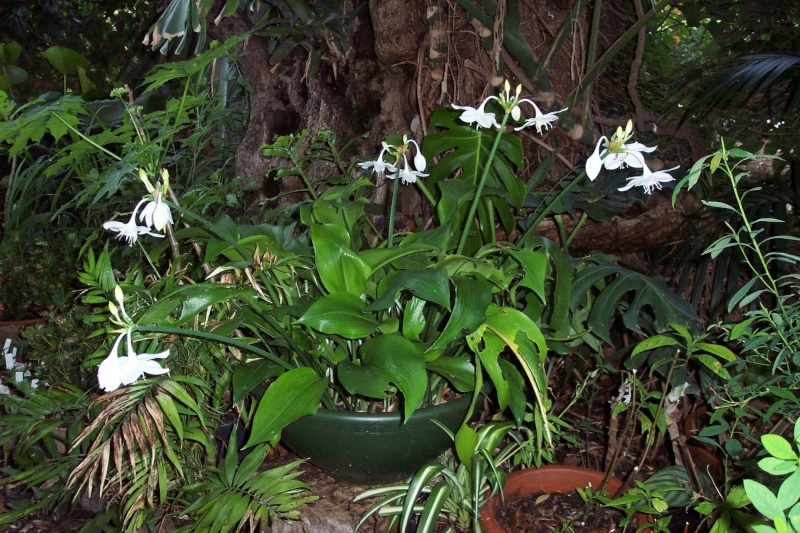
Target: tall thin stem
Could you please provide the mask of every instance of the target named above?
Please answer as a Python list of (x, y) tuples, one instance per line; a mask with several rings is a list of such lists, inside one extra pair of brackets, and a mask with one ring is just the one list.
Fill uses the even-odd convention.
[(395, 220), (395, 213), (400, 179), (397, 175), (394, 180), (391, 203), (389, 213), (387, 244), (387, 248), (393, 248), (393, 240)]
[(520, 242), (524, 241), (538, 226), (542, 221), (551, 211), (553, 206), (557, 204), (567, 193), (571, 191), (574, 187), (582, 178), (586, 177), (586, 173), (585, 170), (579, 174), (550, 201), (549, 202), (547, 196), (543, 202), (544, 208), (534, 221), (530, 224), (519, 239)]
[(495, 155), (506, 124), (508, 120), (510, 113), (506, 112), (504, 115), (491, 149), (477, 188), (465, 222), (460, 241), (456, 253), (460, 255), (463, 251), (468, 237), (470, 228), (473, 222), (479, 201), (480, 202), (483, 189), (492, 165), (493, 160)]

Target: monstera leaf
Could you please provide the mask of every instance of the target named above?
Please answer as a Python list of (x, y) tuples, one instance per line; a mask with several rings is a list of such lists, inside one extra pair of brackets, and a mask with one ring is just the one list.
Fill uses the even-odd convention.
[(625, 327), (637, 333), (657, 334), (665, 329), (669, 323), (688, 325), (695, 317), (689, 305), (669, 288), (660, 277), (652, 277), (632, 271), (614, 264), (598, 263), (587, 267), (576, 274), (572, 286), (572, 308), (577, 309), (587, 292), (596, 287), (600, 290), (592, 305), (587, 323), (594, 333), (611, 343), (610, 328), (615, 314), (620, 313)]

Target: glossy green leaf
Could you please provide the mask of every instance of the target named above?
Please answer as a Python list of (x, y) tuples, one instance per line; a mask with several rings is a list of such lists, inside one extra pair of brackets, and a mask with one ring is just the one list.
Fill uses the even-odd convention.
[(365, 306), (359, 297), (349, 293), (343, 292), (327, 295), (315, 301), (296, 323), (306, 325), (322, 333), (338, 335), (351, 339), (356, 339), (368, 336), (377, 329), (378, 324), (370, 314), (364, 312)]
[(427, 363), (427, 368), (430, 372), (434, 372), (444, 377), (454, 388), (460, 392), (468, 392), (473, 390), (475, 383), (475, 368), (471, 361), (464, 357), (457, 357), (441, 356), (433, 361)]
[(767, 452), (771, 454), (774, 458), (792, 461), (796, 461), (798, 458), (796, 454), (792, 449), (791, 444), (784, 438), (778, 435), (772, 434), (766, 434), (761, 437), (761, 440)]
[(304, 416), (315, 413), (321, 398), (327, 386), (327, 382), (316, 374), (311, 368), (303, 367), (291, 370), (280, 376), (268, 387), (258, 405), (253, 420), (250, 438), (244, 448), (248, 448), (257, 444), (272, 441), (280, 437), (281, 430), (292, 422)]
[(284, 369), (272, 361), (264, 360), (260, 360), (244, 364), (238, 364), (233, 367), (232, 377), (233, 403), (238, 403), (250, 392), (256, 387), (261, 384), (267, 379), (279, 375)]
[(800, 498), (800, 469), (799, 471), (795, 465), (795, 470), (783, 481), (778, 491), (777, 499), (779, 504), (783, 509), (787, 509), (796, 504)]
[(472, 333), (484, 322), (487, 310), (491, 301), (491, 287), (487, 281), (478, 278), (464, 277), (454, 277), (453, 281), (455, 288), (455, 299), (452, 312), (447, 323), (439, 336), (429, 349), (444, 348), (454, 341)]
[[(361, 387), (374, 389), (381, 374), (388, 377), (391, 383), (402, 393), (404, 400), (404, 418), (407, 419), (421, 404), (427, 388), (427, 376), (424, 359), (415, 345), (398, 334), (376, 336), (367, 340), (359, 347), (359, 355), (363, 366), (348, 364), (343, 366), (347, 374), (338, 373), (340, 379), (350, 393), (358, 393)], [(383, 382), (384, 391), (390, 386), (389, 382)]]
[(359, 297), (364, 293), (366, 281), (371, 273), (370, 267), (357, 253), (350, 249), (350, 236), (344, 226), (331, 224), (316, 224), (311, 227), (311, 236), (314, 248), (315, 259), (320, 279), (327, 290), (331, 293), (347, 292), (355, 296)]
[(447, 271), (443, 268), (422, 270), (403, 270), (384, 279), (379, 286), (379, 297), (371, 304), (367, 306), (366, 311), (372, 311), (388, 309), (393, 306), (400, 290), (407, 290), (420, 299), (437, 304), (446, 309), (450, 309), (450, 287)]

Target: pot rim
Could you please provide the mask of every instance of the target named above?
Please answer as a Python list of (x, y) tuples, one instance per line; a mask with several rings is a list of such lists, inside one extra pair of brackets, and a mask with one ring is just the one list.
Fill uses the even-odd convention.
[[(584, 488), (589, 483), (599, 486), (605, 476), (604, 472), (576, 466), (560, 465), (544, 465), (537, 468), (530, 468), (513, 472), (508, 475), (502, 493), (496, 495), (486, 502), (480, 511), (480, 521), (485, 533), (508, 533), (496, 519), (500, 508), (506, 499), (511, 500), (524, 497), (537, 492), (556, 492), (563, 489), (546, 489), (542, 486), (547, 484), (547, 478), (551, 478), (562, 486), (567, 478), (582, 476), (586, 479), (586, 483), (580, 488)], [(619, 490), (622, 485), (622, 480), (611, 476), (605, 490), (612, 494)], [(648, 523), (648, 516), (636, 513), (635, 517), (640, 527)], [(645, 529), (643, 533), (649, 533), (651, 529)], [(578, 487), (577, 485), (568, 490), (573, 490)]]

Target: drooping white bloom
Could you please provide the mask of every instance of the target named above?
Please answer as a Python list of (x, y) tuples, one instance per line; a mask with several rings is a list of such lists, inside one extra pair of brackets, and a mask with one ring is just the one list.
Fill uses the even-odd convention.
[(498, 98), (491, 96), (484, 100), (482, 104), (477, 108), (466, 106), (462, 106), (451, 104), (454, 109), (463, 111), (459, 118), (463, 122), (470, 124), (475, 123), (477, 128), (488, 128), (490, 127), (499, 128), (499, 125), (494, 114), (490, 112), (485, 112), (485, 107), (490, 100)]
[(163, 200), (161, 191), (157, 189), (153, 195), (153, 200), (147, 203), (139, 217), (139, 221), (144, 221), (148, 228), (153, 228), (159, 231), (164, 231), (168, 223), (172, 224), (173, 220), (169, 206)]
[[(123, 385), (129, 385), (135, 382), (146, 374), (155, 375), (161, 375), (169, 372), (169, 368), (162, 368), (160, 364), (152, 359), (163, 359), (169, 356), (169, 350), (155, 354), (138, 354), (134, 351), (131, 338), (133, 328), (129, 328), (118, 336), (108, 356), (98, 367), (98, 381), (101, 388), (107, 392), (111, 392)], [(118, 355), (119, 345), (123, 337), (127, 337), (127, 353), (124, 357)]]
[(136, 216), (140, 207), (146, 200), (142, 198), (135, 208), (128, 222), (124, 223), (112, 220), (103, 223), (103, 228), (108, 231), (117, 232), (117, 237), (121, 240), (126, 240), (130, 247), (135, 243), (140, 235), (149, 235), (163, 238), (163, 235), (150, 232), (150, 226), (138, 226), (136, 223)]
[(146, 173), (143, 169), (139, 169), (139, 177), (147, 189), (151, 197), (151, 201), (146, 205), (140, 216), (140, 221), (144, 221), (148, 227), (164, 232), (167, 223), (172, 224), (173, 220), (169, 206), (164, 201), (164, 195), (166, 194), (169, 184), (169, 172), (165, 169), (161, 169), (161, 182), (153, 186), (148, 178)]
[(424, 170), (424, 163), (421, 170), (417, 164), (417, 159), (415, 156), (415, 166), (418, 170), (411, 169), (408, 163), (407, 158), (404, 153), (403, 157), (404, 165), (401, 169), (400, 168), (398, 173), (387, 177), (394, 179), (398, 174), (403, 184), (411, 184), (416, 183), (418, 177), (426, 177), (429, 175), (421, 171)]
[(376, 174), (383, 174), (387, 172), (394, 173), (398, 170), (395, 166), (388, 162), (383, 160), (384, 155), (391, 146), (385, 143), (376, 160), (359, 163), (358, 165), (363, 169), (373, 168)]
[(662, 183), (674, 181), (674, 179), (668, 172), (678, 169), (678, 166), (665, 170), (652, 172), (645, 164), (642, 169), (644, 173), (640, 176), (634, 176), (627, 178), (628, 182), (624, 187), (617, 189), (623, 192), (637, 186), (641, 186), (647, 194), (651, 194), (654, 189), (662, 189)]

